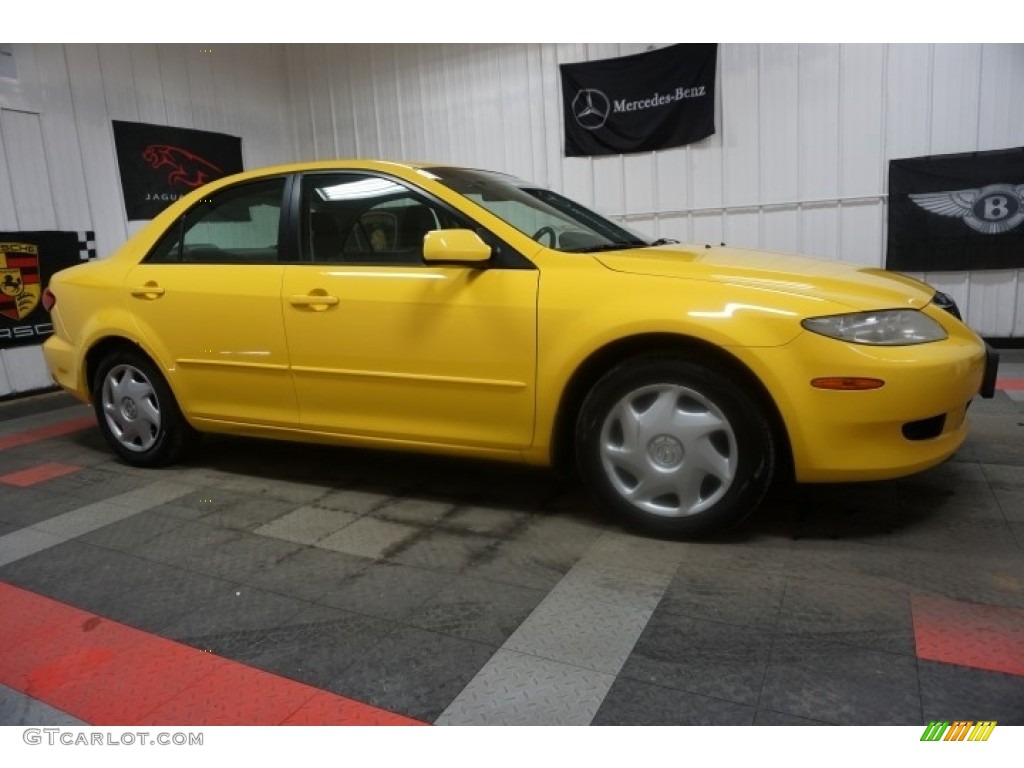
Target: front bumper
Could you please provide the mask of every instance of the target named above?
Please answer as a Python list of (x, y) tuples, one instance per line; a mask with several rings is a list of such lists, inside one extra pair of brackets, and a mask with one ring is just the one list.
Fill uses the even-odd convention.
[[(971, 399), (993, 389), (999, 358), (965, 328), (945, 341), (906, 347), (875, 347), (843, 343), (807, 332), (785, 347), (749, 351), (758, 356), (757, 371), (775, 399), (790, 439), (796, 480), (803, 482), (837, 482), (886, 479), (910, 475), (936, 465), (951, 457), (967, 437), (966, 411)], [(846, 377), (880, 378), (886, 385), (875, 390), (845, 391), (818, 389), (809, 384), (816, 377)]]

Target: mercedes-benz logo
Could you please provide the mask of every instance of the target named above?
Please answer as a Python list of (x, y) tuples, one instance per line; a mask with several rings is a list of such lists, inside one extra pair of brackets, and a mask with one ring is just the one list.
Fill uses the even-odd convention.
[(589, 130), (596, 130), (604, 126), (610, 113), (610, 102), (608, 98), (602, 91), (595, 89), (584, 89), (579, 91), (574, 98), (571, 106), (574, 117), (580, 127)]

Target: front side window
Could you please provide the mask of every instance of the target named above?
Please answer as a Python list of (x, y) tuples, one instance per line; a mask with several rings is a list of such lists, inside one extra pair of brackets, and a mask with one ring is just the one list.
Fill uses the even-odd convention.
[(317, 262), (369, 264), (422, 264), (423, 238), (429, 231), (467, 226), (455, 214), (443, 206), (391, 179), (359, 173), (310, 174), (303, 178), (301, 223), (303, 247), (306, 259)]
[(280, 178), (245, 184), (215, 193), (211, 198), (196, 205), (169, 230), (148, 259), (152, 263), (269, 264), (279, 262), (279, 234), (281, 210), (285, 179)]
[(648, 240), (557, 193), (500, 173), (457, 168), (429, 168), (422, 171), (502, 219), (513, 227), (546, 246), (569, 252), (592, 252), (652, 245)]

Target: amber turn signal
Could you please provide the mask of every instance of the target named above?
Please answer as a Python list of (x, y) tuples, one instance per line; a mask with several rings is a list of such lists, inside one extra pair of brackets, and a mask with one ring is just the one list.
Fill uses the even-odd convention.
[(861, 377), (819, 377), (811, 380), (811, 385), (816, 388), (825, 389), (850, 391), (869, 390), (881, 388), (886, 383), (882, 380), (873, 378)]

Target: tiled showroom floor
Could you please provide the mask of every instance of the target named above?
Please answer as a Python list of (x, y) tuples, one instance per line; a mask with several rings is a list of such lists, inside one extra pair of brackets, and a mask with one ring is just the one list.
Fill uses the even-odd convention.
[(702, 543), (662, 541), (633, 534), (600, 516), (578, 487), (549, 473), (507, 466), (216, 437), (208, 438), (185, 465), (151, 472), (128, 468), (114, 460), (94, 426), (90, 410), (57, 393), (0, 404), (0, 724), (404, 723), (469, 724), (926, 724), (931, 720), (987, 720), (1024, 725), (1024, 352), (1004, 350), (1001, 389), (994, 400), (973, 403), (970, 441), (951, 462), (913, 478), (872, 484), (776, 489), (756, 516), (728, 535)]

